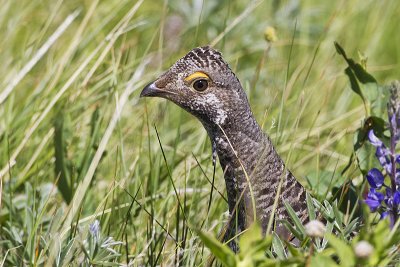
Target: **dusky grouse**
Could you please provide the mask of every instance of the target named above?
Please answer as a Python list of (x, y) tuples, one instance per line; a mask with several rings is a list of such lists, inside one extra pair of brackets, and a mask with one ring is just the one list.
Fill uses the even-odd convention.
[[(275, 218), (287, 218), (287, 213), (282, 200), (287, 200), (299, 217), (305, 217), (306, 208), (305, 191), (302, 186), (286, 168), (283, 161), (276, 151), (269, 137), (264, 133), (252, 114), (247, 97), (237, 77), (223, 59), (221, 53), (208, 46), (194, 49), (176, 62), (172, 67), (153, 82), (147, 85), (140, 94), (141, 97), (160, 97), (170, 100), (199, 119), (206, 130), (211, 140), (213, 151), (217, 153), (224, 175), (231, 218), (223, 239), (227, 242), (251, 224), (255, 217), (260, 223), (265, 233), (272, 212), (276, 196), (280, 194), (274, 214)], [(289, 238), (290, 234), (284, 226), (278, 221), (275, 225), (274, 231), (284, 238)], [(234, 251), (238, 250), (235, 240), (228, 244)], [(279, 193), (278, 189), (281, 181), (281, 188)]]

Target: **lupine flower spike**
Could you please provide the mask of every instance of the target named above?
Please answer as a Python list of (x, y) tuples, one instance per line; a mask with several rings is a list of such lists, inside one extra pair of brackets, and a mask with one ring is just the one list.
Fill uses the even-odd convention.
[[(386, 146), (383, 141), (378, 138), (371, 129), (368, 135), (368, 137), (371, 144), (376, 147), (376, 151), (375, 155), (379, 161), (383, 171), (376, 168), (371, 169), (366, 176), (368, 182), (370, 187), (365, 203), (369, 206), (371, 212), (377, 212), (381, 215), (381, 219), (388, 217), (390, 218), (390, 223), (392, 227), (399, 217), (400, 215), (400, 170), (397, 165), (400, 164), (400, 154), (396, 154), (396, 146), (400, 139), (400, 84), (397, 82), (390, 87), (391, 95), (388, 105), (388, 125), (390, 136), (389, 147)], [(389, 177), (389, 184), (385, 184), (385, 176)]]

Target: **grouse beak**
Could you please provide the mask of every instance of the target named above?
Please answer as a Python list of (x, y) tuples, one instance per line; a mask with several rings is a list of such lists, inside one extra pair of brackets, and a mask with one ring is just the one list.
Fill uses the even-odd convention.
[(175, 95), (178, 93), (173, 92), (163, 89), (158, 88), (155, 83), (155, 81), (154, 81), (145, 86), (140, 95), (140, 97), (160, 97), (169, 99), (168, 96), (169, 95)]
[(160, 96), (160, 94), (164, 91), (160, 89), (155, 85), (155, 82), (152, 82), (145, 86), (140, 95), (140, 97), (153, 97)]

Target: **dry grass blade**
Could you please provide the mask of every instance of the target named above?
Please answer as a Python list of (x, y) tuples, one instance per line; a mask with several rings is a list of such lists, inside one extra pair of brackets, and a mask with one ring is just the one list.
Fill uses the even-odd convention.
[[(68, 16), (64, 21), (57, 29), (48, 39), (32, 58), (17, 74), (5, 88), (0, 95), (0, 106), (4, 102), (15, 87), (25, 76), (38, 62), (47, 52), (50, 48), (67, 29), (79, 14), (80, 12), (78, 9)], [(0, 175), (1, 178), (1, 172)]]
[(89, 185), (95, 171), (105, 150), (106, 146), (117, 123), (120, 118), (121, 113), (123, 108), (128, 100), (129, 97), (132, 93), (143, 85), (140, 81), (144, 71), (145, 65), (149, 62), (143, 61), (141, 65), (139, 65), (131, 80), (128, 83), (125, 90), (121, 95), (119, 99), (117, 98), (116, 108), (114, 113), (102, 138), (98, 148), (86, 174), (83, 180), (77, 188), (74, 197), (70, 206), (70, 210), (67, 215), (62, 228), (68, 228), (72, 222), (81, 204)]

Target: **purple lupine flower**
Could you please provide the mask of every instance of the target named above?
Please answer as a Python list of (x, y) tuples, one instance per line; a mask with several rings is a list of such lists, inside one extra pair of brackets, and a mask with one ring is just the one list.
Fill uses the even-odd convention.
[(400, 205), (400, 191), (398, 190), (394, 193), (393, 200), (394, 205), (397, 205), (398, 209)]
[(384, 213), (383, 211), (380, 218), (381, 220), (387, 218), (389, 215), (390, 220), (390, 224), (392, 225), (393, 221), (393, 216), (390, 216), (392, 214), (388, 211), (384, 211)]
[(396, 133), (397, 131), (398, 126), (396, 118), (396, 114), (391, 115), (389, 114), (388, 113), (390, 125), (393, 130), (395, 130), (392, 132)]
[[(385, 146), (384, 142), (377, 137), (371, 129), (368, 133), (368, 138), (370, 142), (376, 149), (375, 155), (385, 171), (383, 174), (379, 169), (375, 168), (371, 169), (366, 176), (368, 182), (371, 187), (365, 200), (365, 202), (369, 207), (372, 212), (379, 212), (381, 216), (381, 219), (389, 217), (391, 227), (393, 227), (400, 215), (400, 168), (396, 168), (398, 163), (400, 166), (400, 154), (395, 153), (397, 144), (400, 140), (400, 83), (393, 83), (391, 90), (391, 95), (388, 106), (388, 127), (390, 134), (389, 147)], [(390, 180), (390, 184), (386, 186), (384, 182), (386, 174)]]
[(400, 191), (395, 191), (395, 192), (393, 195), (390, 188), (387, 188), (386, 191), (386, 196), (384, 200), (386, 204), (390, 209), (394, 209), (398, 210), (400, 202)]
[(381, 165), (385, 170), (388, 174), (390, 174), (392, 169), (392, 166), (390, 158), (391, 153), (390, 151), (380, 139), (374, 134), (373, 130), (369, 130), (368, 137), (371, 144), (376, 147), (376, 151), (375, 155), (377, 159), (378, 159)]
[(394, 215), (394, 213), (388, 210), (382, 213), (380, 218), (381, 220), (386, 218), (389, 217), (390, 225), (391, 229), (394, 225), (396, 220), (397, 220)]
[(398, 188), (400, 188), (400, 169), (396, 169), (395, 183)]
[(391, 163), (390, 156), (390, 152), (384, 145), (376, 148), (376, 152), (375, 155), (379, 161), (382, 167), (385, 169), (387, 173), (391, 173), (392, 164)]
[(384, 199), (384, 203), (386, 204), (386, 211), (384, 211), (381, 215), (381, 219), (383, 219), (389, 216), (390, 222), (391, 227), (393, 227), (397, 219), (400, 214), (399, 212), (400, 204), (400, 191), (396, 191), (393, 195), (390, 188), (386, 188), (386, 195)]
[(389, 113), (390, 122), (390, 126), (392, 130), (393, 128), (393, 137), (396, 142), (400, 140), (400, 120), (400, 116), (399, 112), (400, 110), (396, 110), (398, 111), (394, 114), (390, 116), (390, 114)]
[(369, 207), (371, 211), (371, 212), (375, 212), (381, 206), (382, 202), (384, 199), (385, 198), (383, 194), (377, 191), (373, 188), (371, 188), (366, 199), (365, 198), (365, 202)]
[(96, 243), (99, 242), (100, 238), (100, 222), (97, 220), (96, 220), (91, 224), (89, 226), (89, 231), (91, 235), (94, 239)]
[(381, 171), (376, 168), (374, 168), (370, 170), (366, 176), (367, 179), (371, 187), (375, 189), (380, 189), (384, 183), (384, 177)]
[(385, 147), (382, 141), (377, 137), (376, 136), (373, 131), (374, 130), (370, 130), (368, 134), (368, 137), (371, 144), (376, 147)]

